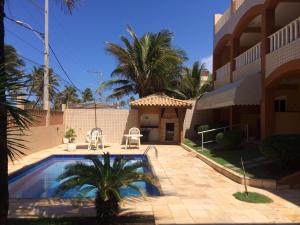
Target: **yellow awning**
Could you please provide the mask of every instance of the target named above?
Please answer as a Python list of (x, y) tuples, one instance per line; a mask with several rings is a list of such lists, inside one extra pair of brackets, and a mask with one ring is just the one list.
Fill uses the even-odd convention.
[(226, 85), (212, 92), (206, 94), (199, 99), (197, 103), (197, 110), (203, 110), (219, 108), (237, 105), (259, 105), (261, 97), (261, 73), (248, 76), (243, 79), (234, 82)]

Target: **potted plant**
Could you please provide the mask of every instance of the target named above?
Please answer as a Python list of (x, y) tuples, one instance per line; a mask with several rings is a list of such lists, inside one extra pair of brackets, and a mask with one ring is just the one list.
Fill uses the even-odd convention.
[(67, 147), (68, 151), (71, 151), (76, 149), (76, 143), (74, 143), (76, 135), (75, 130), (72, 128), (71, 128), (67, 130), (65, 134), (64, 138), (68, 139)]

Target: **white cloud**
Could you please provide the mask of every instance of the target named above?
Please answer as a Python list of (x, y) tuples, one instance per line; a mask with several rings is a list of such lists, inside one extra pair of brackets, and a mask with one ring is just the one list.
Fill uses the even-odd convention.
[(211, 56), (208, 56), (201, 59), (201, 62), (204, 63), (205, 63), (207, 69), (211, 72), (212, 72), (213, 60), (212, 54)]

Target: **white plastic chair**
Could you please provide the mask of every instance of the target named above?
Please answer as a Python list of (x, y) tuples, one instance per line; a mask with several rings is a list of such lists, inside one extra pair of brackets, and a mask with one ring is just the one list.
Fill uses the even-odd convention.
[[(129, 132), (129, 136), (128, 140), (129, 144), (129, 147), (131, 147), (131, 144), (137, 144), (138, 150), (140, 147), (140, 130), (138, 128), (134, 127), (130, 129)], [(127, 149), (127, 144), (126, 147)]]
[(95, 147), (97, 151), (99, 148), (99, 144), (100, 144), (102, 149), (104, 149), (104, 140), (102, 130), (98, 128), (93, 128), (92, 130), (88, 132), (87, 136), (87, 140), (89, 144), (88, 146), (88, 150), (91, 150), (93, 146), (94, 147)]

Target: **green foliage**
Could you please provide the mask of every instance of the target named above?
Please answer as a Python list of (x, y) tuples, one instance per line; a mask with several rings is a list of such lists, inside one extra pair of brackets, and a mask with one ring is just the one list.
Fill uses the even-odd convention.
[(5, 67), (6, 73), (10, 76), (16, 76), (20, 77), (24, 76), (24, 74), (23, 70), (25, 65), (24, 61), (20, 58), (16, 50), (13, 46), (9, 45), (5, 45), (4, 47), (5, 57), (6, 66)]
[(207, 71), (203, 62), (202, 64), (198, 61), (194, 63), (192, 68), (184, 68), (182, 73), (182, 77), (179, 84), (177, 86), (173, 91), (175, 95), (175, 97), (185, 99), (194, 99), (200, 96), (201, 96), (203, 89), (200, 87), (202, 86), (201, 79), (203, 72)]
[(225, 150), (233, 150), (240, 147), (241, 144), (243, 139), (243, 134), (241, 131), (237, 131), (233, 130), (231, 131), (229, 131), (218, 133), (216, 137), (216, 142)]
[[(8, 155), (12, 161), (24, 154), (24, 150), (27, 149), (21, 136), (24, 135), (24, 131), (28, 129), (28, 126), (34, 122), (30, 114), (26, 111), (16, 106), (23, 105), (27, 104), (26, 95), (21, 92), (25, 87), (27, 76), (22, 76), (19, 74), (15, 74), (7, 73), (5, 70), (0, 76), (0, 99), (6, 99), (0, 102), (0, 108), (6, 108), (6, 116), (8, 124), (7, 129), (7, 134), (6, 138), (8, 149)], [(6, 62), (4, 65), (9, 67), (10, 62)], [(18, 98), (13, 94), (18, 92)], [(3, 65), (0, 69), (0, 71), (3, 71)]]
[(87, 88), (83, 91), (82, 96), (82, 101), (85, 102), (89, 102), (94, 101), (94, 99), (92, 91), (90, 88)]
[[(44, 68), (42, 67), (34, 67), (31, 73), (30, 75), (29, 73), (28, 81), (26, 85), (30, 95), (33, 94), (36, 98), (35, 103), (40, 106), (42, 105), (44, 89)], [(49, 99), (52, 103), (54, 100), (55, 96), (58, 91), (59, 85), (59, 79), (54, 73), (52, 69), (49, 69)]]
[(249, 193), (242, 192), (238, 192), (232, 195), (239, 200), (244, 202), (253, 203), (271, 203), (274, 201), (265, 195), (254, 192), (247, 192)]
[(167, 30), (163, 30), (157, 33), (148, 32), (140, 38), (138, 38), (130, 26), (127, 30), (132, 40), (131, 41), (122, 35), (121, 39), (123, 46), (111, 43), (108, 43), (105, 50), (117, 59), (118, 64), (110, 76), (118, 79), (113, 79), (107, 82), (107, 87), (114, 87), (113, 92), (108, 98), (120, 98), (127, 95), (133, 94), (137, 94), (141, 97), (156, 93), (162, 93), (168, 88), (177, 83), (183, 63), (186, 59), (185, 51), (172, 47), (172, 38), (173, 34)]
[(201, 96), (206, 93), (213, 91), (213, 83), (212, 81), (208, 81), (208, 82), (202, 85), (199, 92), (199, 96)]
[(77, 91), (75, 87), (71, 86), (65, 86), (65, 89), (58, 95), (58, 99), (57, 101), (61, 104), (67, 104), (67, 106), (71, 103), (79, 103), (80, 101), (78, 97)]
[[(201, 132), (214, 129), (221, 128), (227, 126), (227, 124), (223, 123), (219, 122), (221, 123), (216, 123), (201, 125), (196, 125), (195, 130), (196, 128), (196, 132)], [(215, 139), (216, 135), (221, 131), (219, 130), (215, 131), (209, 132), (208, 133), (204, 133), (204, 141), (216, 140)]]
[(72, 128), (71, 128), (67, 130), (64, 137), (68, 139), (69, 141), (69, 143), (73, 143), (74, 142), (76, 137), (77, 137), (76, 134), (75, 130)]
[(287, 135), (289, 134), (285, 135), (278, 135), (267, 137), (261, 144), (260, 149), (263, 155), (264, 155), (268, 158), (273, 160), (277, 160), (287, 165), (291, 162), (300, 160), (300, 135), (294, 134)]
[(85, 197), (91, 192), (95, 191), (97, 192), (95, 202), (96, 206), (97, 218), (99, 224), (109, 224), (119, 212), (119, 206), (118, 204), (121, 200), (120, 187), (129, 187), (137, 191), (141, 191), (138, 187), (134, 185), (135, 182), (144, 181), (149, 183), (153, 183), (151, 177), (147, 174), (138, 172), (138, 169), (148, 166), (143, 161), (131, 162), (131, 159), (117, 156), (111, 164), (111, 158), (109, 153), (105, 153), (103, 156), (103, 160), (100, 160), (98, 156), (88, 156), (87, 159), (91, 160), (92, 164), (77, 163), (66, 166), (65, 171), (57, 178), (60, 183), (57, 191), (57, 195), (60, 196), (70, 189), (77, 188), (78, 192), (78, 196)]

